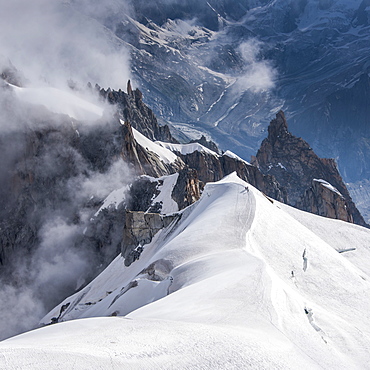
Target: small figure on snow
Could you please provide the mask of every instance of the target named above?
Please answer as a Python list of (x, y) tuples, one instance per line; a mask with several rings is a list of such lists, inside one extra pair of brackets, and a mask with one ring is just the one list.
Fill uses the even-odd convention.
[(306, 248), (305, 248), (302, 256), (303, 258), (303, 269), (304, 273), (306, 271), (308, 266), (308, 262)]

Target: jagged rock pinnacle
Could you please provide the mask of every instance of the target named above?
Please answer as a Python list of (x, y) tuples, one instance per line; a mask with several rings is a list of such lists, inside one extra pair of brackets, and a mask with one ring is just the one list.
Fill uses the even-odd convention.
[[(295, 206), (304, 210), (330, 217), (338, 218), (348, 221), (352, 221), (365, 227), (366, 223), (352, 201), (351, 197), (338, 171), (335, 161), (331, 159), (319, 158), (314, 152), (307, 142), (300, 138), (295, 136), (288, 131), (288, 125), (283, 111), (279, 111), (268, 127), (268, 137), (263, 141), (254, 161), (258, 166), (262, 173), (272, 175), (276, 178), (278, 182), (286, 188), (288, 204)], [(315, 203), (311, 201), (315, 195), (326, 196), (330, 193), (321, 191), (309, 192), (307, 190), (312, 188), (312, 181), (315, 179), (322, 179), (326, 181), (338, 190), (343, 196), (345, 201), (339, 202), (333, 213), (330, 207), (318, 207), (317, 204), (329, 204), (331, 200), (330, 196)]]
[(133, 90), (132, 89), (130, 80), (128, 80), (127, 85), (127, 93), (128, 95), (132, 95), (133, 94)]
[(284, 112), (281, 110), (276, 114), (276, 118), (272, 120), (268, 128), (268, 139), (271, 143), (273, 145), (276, 141), (278, 137), (285, 136), (283, 135), (289, 134), (288, 127)]

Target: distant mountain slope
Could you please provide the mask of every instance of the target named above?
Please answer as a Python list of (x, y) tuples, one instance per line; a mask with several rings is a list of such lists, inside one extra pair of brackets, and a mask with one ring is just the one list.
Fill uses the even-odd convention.
[(344, 181), (352, 183), (357, 189), (369, 176), (369, 117), (368, 110), (369, 90), (369, 14), (367, 1), (321, 0), (299, 0), (216, 2), (196, 2), (189, 0), (181, 3), (162, 1), (153, 4), (133, 3), (134, 11), (128, 19), (123, 16), (114, 31), (117, 36), (128, 43), (133, 57), (132, 69), (134, 77), (144, 95), (144, 99), (156, 113), (194, 139), (205, 133), (224, 150), (231, 150), (247, 161), (256, 151), (265, 134), (271, 115), (281, 109), (285, 111), (293, 133), (304, 138), (320, 157), (335, 158)]

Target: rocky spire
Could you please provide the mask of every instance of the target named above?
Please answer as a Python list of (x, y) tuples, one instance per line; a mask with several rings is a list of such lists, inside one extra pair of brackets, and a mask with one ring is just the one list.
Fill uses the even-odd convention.
[[(300, 138), (293, 135), (288, 131), (288, 127), (285, 116), (283, 111), (279, 111), (268, 127), (268, 137), (263, 141), (254, 161), (254, 162), (264, 174), (269, 174), (274, 176), (280, 184), (286, 188), (287, 192), (287, 203), (310, 212), (316, 213), (330, 217), (334, 215), (346, 221), (350, 220), (365, 227), (366, 223), (354, 204), (344, 183), (338, 171), (335, 161), (331, 159), (319, 158), (314, 152), (307, 142)], [(319, 193), (311, 189), (317, 189), (312, 185), (314, 179), (321, 179), (326, 181), (339, 191), (345, 201), (337, 203), (348, 209), (341, 211), (337, 208), (335, 212), (329, 212), (317, 206), (317, 204), (330, 204), (329, 199), (316, 202), (315, 207), (310, 207), (311, 202), (306, 199), (303, 202), (302, 198), (312, 194), (331, 194), (326, 191)], [(312, 192), (307, 192), (310, 188)]]
[(276, 114), (276, 118), (272, 120), (268, 128), (268, 139), (272, 145), (276, 142), (279, 137), (288, 136), (286, 135), (291, 135), (288, 130), (288, 127), (286, 119), (283, 111), (281, 110)]
[(128, 95), (132, 95), (133, 94), (133, 90), (132, 89), (130, 80), (128, 80), (127, 85), (127, 93)]

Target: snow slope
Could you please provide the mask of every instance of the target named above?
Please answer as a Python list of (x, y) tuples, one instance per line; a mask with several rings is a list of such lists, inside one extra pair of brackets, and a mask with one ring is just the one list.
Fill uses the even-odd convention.
[[(45, 323), (58, 316), (61, 321), (89, 317), (85, 319), (59, 323), (6, 340), (0, 344), (0, 365), (9, 369), (91, 368), (142, 369), (164, 368), (211, 369), (237, 368), (270, 369), (366, 369), (370, 360), (370, 314), (368, 308), (370, 292), (369, 275), (370, 245), (370, 230), (339, 221), (327, 219), (292, 209), (268, 198), (233, 174), (219, 182), (207, 184), (200, 200), (180, 213), (182, 217), (157, 234), (150, 244), (144, 246), (140, 259), (127, 268), (119, 255), (106, 270), (85, 288), (59, 305), (43, 319)], [(356, 244), (356, 250), (343, 253), (337, 252)], [(126, 317), (90, 317), (126, 315)]]
[(173, 152), (178, 152), (184, 155), (190, 154), (196, 151), (205, 153), (210, 154), (215, 156), (219, 155), (215, 152), (198, 143), (180, 144), (175, 144), (166, 142), (162, 142), (158, 141), (156, 143), (161, 146)]
[(177, 182), (179, 175), (180, 174), (176, 173), (171, 175), (165, 176), (158, 178), (150, 178), (154, 182), (159, 182), (157, 189), (158, 195), (153, 198), (151, 204), (153, 205), (157, 203), (161, 203), (161, 214), (165, 215), (173, 213), (178, 211), (178, 205), (172, 198), (172, 192)]
[[(135, 139), (139, 145), (153, 153), (155, 153), (160, 159), (162, 161), (167, 164), (175, 162), (178, 158), (176, 155), (166, 148), (154, 142), (147, 138), (142, 134), (138, 131), (136, 129), (132, 128), (133, 134)], [(121, 119), (121, 123), (123, 124), (123, 122)]]
[(100, 106), (96, 105), (72, 93), (51, 87), (41, 87), (37, 88), (33, 87), (29, 87), (23, 88), (8, 84), (13, 90), (18, 99), (24, 102), (45, 107), (51, 112), (59, 114), (66, 114), (75, 119), (80, 120), (94, 121), (102, 117), (105, 109)]

